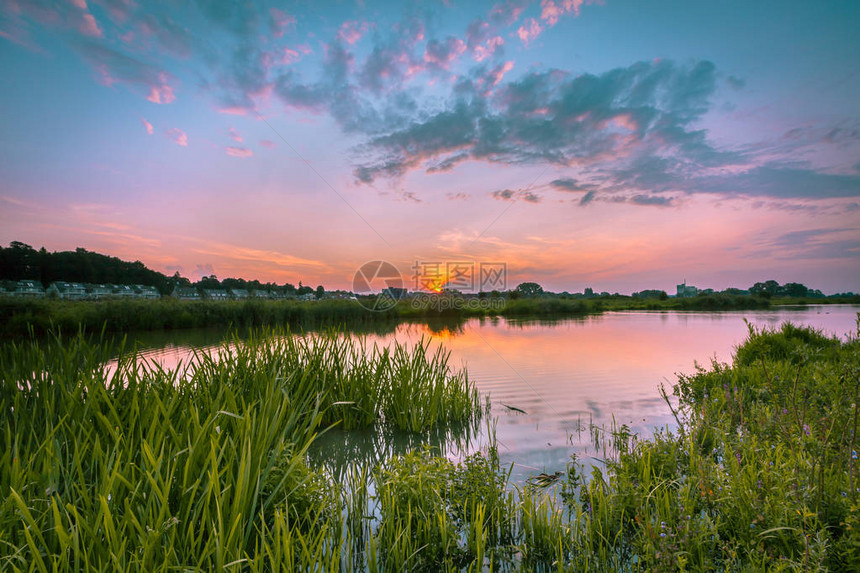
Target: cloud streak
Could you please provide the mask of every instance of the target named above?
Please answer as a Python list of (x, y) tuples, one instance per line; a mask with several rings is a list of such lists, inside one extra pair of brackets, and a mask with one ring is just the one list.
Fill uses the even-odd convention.
[(176, 98), (172, 84), (172, 77), (166, 72), (153, 65), (147, 63), (102, 44), (98, 44), (88, 41), (83, 41), (76, 44), (77, 49), (82, 56), (93, 68), (96, 72), (98, 80), (101, 84), (110, 87), (116, 84), (126, 85), (135, 92), (144, 96), (148, 101), (159, 104), (168, 104), (174, 102)]
[(180, 129), (176, 128), (170, 128), (165, 131), (165, 135), (171, 140), (178, 145), (184, 147), (188, 146), (188, 138), (186, 133)]
[(253, 151), (249, 149), (245, 148), (235, 147), (226, 147), (225, 150), (226, 154), (233, 157), (242, 158), (248, 158), (253, 156)]

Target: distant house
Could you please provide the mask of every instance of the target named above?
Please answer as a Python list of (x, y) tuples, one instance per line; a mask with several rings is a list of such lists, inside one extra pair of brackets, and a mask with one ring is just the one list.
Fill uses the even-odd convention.
[(31, 297), (40, 298), (45, 296), (45, 291), (39, 281), (29, 280), (21, 280), (16, 283), (13, 290), (11, 289), (7, 294), (19, 297)]
[(131, 286), (127, 285), (109, 285), (112, 289), (112, 296), (120, 298), (135, 298), (135, 291)]
[(71, 300), (81, 300), (87, 297), (87, 291), (84, 285), (80, 283), (73, 283), (62, 281), (56, 281), (51, 284), (47, 290), (48, 294), (62, 299)]
[(341, 300), (339, 299), (347, 300), (351, 298), (354, 298), (352, 294), (348, 292), (344, 291), (331, 291), (325, 293), (324, 298), (326, 299)]
[(112, 296), (113, 292), (113, 285), (95, 284), (87, 284), (85, 287), (87, 291), (87, 298), (97, 300)]
[(314, 293), (309, 293), (298, 296), (298, 300), (303, 301), (312, 301), (316, 299), (316, 297)]
[(237, 300), (244, 299), (248, 298), (249, 292), (245, 289), (231, 289), (230, 293), (231, 293), (233, 299)]
[(158, 290), (153, 286), (138, 285), (134, 285), (134, 290), (137, 298), (148, 299), (157, 299), (161, 296)]
[(230, 298), (228, 291), (220, 289), (204, 289), (204, 297), (209, 300), (217, 301), (224, 300), (229, 300)]
[(268, 299), (272, 298), (272, 292), (268, 290), (255, 289), (250, 291), (250, 296), (254, 298), (259, 298)]
[(180, 300), (201, 300), (200, 294), (195, 288), (191, 287), (184, 287), (176, 286), (172, 292), (170, 296), (176, 298)]
[(687, 297), (693, 297), (697, 295), (699, 291), (697, 287), (691, 285), (687, 285), (685, 280), (684, 283), (676, 285), (677, 292), (676, 296), (680, 298)]

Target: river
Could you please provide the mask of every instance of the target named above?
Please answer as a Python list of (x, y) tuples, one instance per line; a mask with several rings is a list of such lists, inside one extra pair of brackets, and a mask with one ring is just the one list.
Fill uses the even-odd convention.
[[(473, 319), (462, 322), (403, 323), (380, 331), (365, 333), (369, 341), (388, 345), (393, 339), (410, 344), (426, 336), (450, 349), (452, 365), (466, 368), (479, 391), (490, 398), (492, 405), (489, 423), (455, 440), (445, 431), (428, 440), (454, 459), (488, 445), (488, 435), (493, 430), (502, 465), (512, 468), (512, 481), (521, 483), (534, 473), (564, 470), (573, 452), (588, 465), (601, 457), (593, 442), (591, 429), (626, 426), (644, 438), (656, 429), (674, 426), (673, 415), (658, 391), (662, 383), (670, 391), (679, 374), (693, 373), (697, 364), (708, 367), (712, 361), (729, 362), (734, 348), (748, 336), (748, 323), (757, 327), (774, 327), (785, 321), (809, 325), (841, 338), (857, 332), (858, 305), (825, 305), (755, 311), (703, 312), (612, 312), (576, 319), (551, 320)], [(388, 433), (330, 431), (319, 438), (311, 454), (314, 461), (337, 468), (357, 458), (371, 461), (413, 447), (425, 439)], [(220, 331), (181, 331), (166, 333), (147, 333), (138, 340), (146, 357), (169, 367), (187, 359), (193, 349), (208, 349), (220, 339)]]

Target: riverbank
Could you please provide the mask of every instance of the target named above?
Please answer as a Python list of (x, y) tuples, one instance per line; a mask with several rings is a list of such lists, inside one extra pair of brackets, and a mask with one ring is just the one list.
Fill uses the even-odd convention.
[[(69, 301), (52, 299), (31, 299), (0, 297), (0, 337), (18, 337), (32, 332), (41, 335), (57, 330), (71, 334), (80, 330), (89, 333), (188, 329), (193, 328), (282, 326), (307, 329), (335, 326), (355, 327), (394, 324), (400, 320), (435, 318), (464, 318), (487, 316), (518, 317), (572, 317), (621, 310), (740, 310), (768, 308), (775, 303), (760, 297), (716, 294), (687, 298), (641, 299), (619, 295), (586, 299), (550, 297), (511, 299), (476, 298), (468, 299), (449, 295), (427, 296), (417, 300), (405, 300), (381, 311), (371, 311), (354, 300), (286, 301), (259, 300), (229, 301), (184, 301), (167, 298), (152, 300)], [(783, 299), (778, 304), (804, 304), (792, 299)]]

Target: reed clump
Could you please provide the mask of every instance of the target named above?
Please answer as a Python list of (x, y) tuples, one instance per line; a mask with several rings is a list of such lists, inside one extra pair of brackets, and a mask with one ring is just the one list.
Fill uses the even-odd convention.
[[(580, 542), (574, 561), (581, 567), (590, 556), (611, 570), (678, 571), (844, 571), (860, 569), (860, 485), (857, 473), (858, 407), (860, 403), (860, 343), (856, 337), (843, 341), (825, 336), (816, 330), (786, 324), (773, 331), (750, 330), (748, 340), (737, 349), (732, 365), (717, 363), (690, 376), (681, 376), (667, 400), (676, 415), (678, 428), (641, 441), (628, 434), (616, 442), (615, 455), (568, 499)], [(571, 476), (582, 479), (573, 467)]]
[[(291, 570), (313, 564), (335, 571), (341, 559), (342, 505), (337, 484), (307, 464), (305, 454), (316, 434), (329, 424), (388, 425), (411, 431), (482, 415), (483, 408), (465, 374), (449, 370), (445, 352), (432, 352), (424, 340), (413, 348), (367, 349), (363, 342), (334, 332), (311, 337), (290, 336), (288, 332), (266, 332), (226, 342), (216, 353), (198, 352), (189, 363), (172, 371), (138, 359), (134, 352), (121, 352), (117, 365), (107, 367), (114, 350), (109, 344), (89, 341), (83, 336), (9, 342), (0, 349), (0, 493), (0, 570), (35, 570), (39, 571), (213, 569)], [(393, 393), (402, 384), (412, 392), (408, 405), (405, 393)], [(362, 402), (369, 387), (378, 403)], [(417, 409), (418, 414), (399, 415), (406, 408)], [(421, 386), (443, 385), (441, 390)]]

